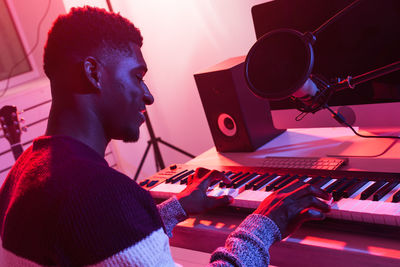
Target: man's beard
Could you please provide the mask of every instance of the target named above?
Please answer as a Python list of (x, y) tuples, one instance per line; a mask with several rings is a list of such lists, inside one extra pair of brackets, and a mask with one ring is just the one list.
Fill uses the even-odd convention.
[(122, 141), (125, 143), (130, 143), (137, 142), (140, 134), (139, 129), (135, 130), (130, 129), (126, 129), (123, 136)]

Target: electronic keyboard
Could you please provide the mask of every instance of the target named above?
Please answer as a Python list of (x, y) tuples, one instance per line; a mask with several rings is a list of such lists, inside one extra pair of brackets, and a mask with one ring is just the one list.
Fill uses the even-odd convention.
[[(327, 217), (344, 220), (396, 226), (400, 226), (400, 173), (367, 172), (357, 171), (326, 170), (308, 169), (290, 169), (241, 166), (201, 166), (210, 169), (215, 169), (221, 171), (233, 181), (229, 185), (222, 182), (213, 182), (206, 193), (210, 196), (219, 196), (228, 194), (235, 198), (231, 205), (235, 207), (254, 209), (267, 197), (275, 191), (296, 179), (300, 180), (318, 187), (332, 194), (334, 201), (330, 212)], [(188, 176), (194, 173), (197, 166), (181, 164), (175, 164), (162, 170), (138, 184), (148, 190), (155, 199), (166, 199), (182, 191), (186, 186)]]

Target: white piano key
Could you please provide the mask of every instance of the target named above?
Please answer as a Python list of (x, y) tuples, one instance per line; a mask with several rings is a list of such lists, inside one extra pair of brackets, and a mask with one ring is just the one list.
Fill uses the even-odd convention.
[(257, 208), (262, 201), (267, 197), (273, 193), (271, 192), (263, 191), (245, 190), (239, 194), (234, 200), (233, 205), (238, 207), (251, 208)]
[(208, 196), (212, 196), (217, 197), (225, 195), (229, 195), (235, 198), (237, 196), (243, 191), (244, 191), (244, 186), (243, 186), (239, 188), (224, 188), (216, 187), (212, 190), (208, 192), (207, 193)]
[(379, 201), (387, 202), (391, 202), (392, 200), (393, 195), (399, 190), (400, 190), (400, 184), (398, 184), (398, 185), (394, 187), (391, 191), (381, 198)]
[(306, 183), (312, 179), (312, 177), (308, 177), (302, 181), (306, 182), (304, 183)]
[(319, 188), (323, 189), (327, 188), (329, 185), (337, 181), (337, 179), (332, 179), (330, 180), (322, 186)]
[(151, 189), (150, 188), (150, 193), (153, 197), (158, 198), (168, 198), (179, 193), (185, 189), (187, 185), (181, 184), (162, 183), (158, 185)]

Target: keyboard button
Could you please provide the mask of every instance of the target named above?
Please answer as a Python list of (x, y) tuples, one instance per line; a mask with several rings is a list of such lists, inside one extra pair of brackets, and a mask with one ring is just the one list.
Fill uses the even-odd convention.
[(186, 177), (195, 172), (194, 170), (190, 170), (190, 171), (184, 173), (174, 178), (169, 182), (173, 184), (174, 184), (181, 180), (182, 179)]
[(147, 179), (139, 183), (140, 186), (142, 186), (146, 185), (149, 181), (149, 179)]
[(389, 182), (386, 184), (376, 192), (373, 196), (373, 200), (376, 201), (380, 200), (382, 198), (387, 194), (395, 187), (400, 183), (398, 182)]
[(281, 182), (291, 177), (288, 173), (287, 175), (284, 175), (279, 177), (266, 186), (265, 191), (272, 191), (276, 185), (277, 185)]
[(272, 181), (273, 181), (279, 177), (277, 174), (273, 174), (269, 176), (254, 184), (253, 189), (254, 190), (258, 190), (264, 187), (264, 186)]
[(187, 172), (189, 170), (184, 170), (166, 179), (166, 183), (170, 183), (171, 181), (172, 180), (182, 174)]
[(269, 174), (267, 173), (264, 174), (251, 181), (245, 185), (245, 189), (247, 189), (245, 190), (253, 188), (254, 184), (255, 184), (259, 182), (269, 176)]
[(360, 200), (365, 200), (367, 199), (384, 185), (386, 184), (386, 181), (380, 180), (381, 181), (377, 181), (369, 187), (364, 191), (362, 192)]
[(343, 191), (343, 196), (344, 198), (348, 198), (358, 191), (359, 190), (369, 182), (367, 180), (363, 180), (363, 181), (358, 180), (358, 181), (348, 188)]

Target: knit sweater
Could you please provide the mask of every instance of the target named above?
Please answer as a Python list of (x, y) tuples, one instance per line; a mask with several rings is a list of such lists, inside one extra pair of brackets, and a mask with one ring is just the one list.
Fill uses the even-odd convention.
[[(149, 193), (125, 175), (109, 167), (105, 159), (86, 145), (67, 136), (39, 137), (20, 157), (8, 175), (0, 191), (0, 232), (2, 244), (0, 251), (0, 266), (35, 266), (42, 265), (75, 266), (91, 265), (98, 266), (174, 266), (170, 251), (168, 239), (175, 225), (187, 217), (177, 198), (171, 198), (157, 207)], [(280, 239), (280, 232), (276, 225), (266, 217), (259, 215), (250, 215), (229, 237), (224, 248), (217, 249), (212, 255), (210, 266), (264, 266), (269, 264), (268, 248), (273, 242)]]

